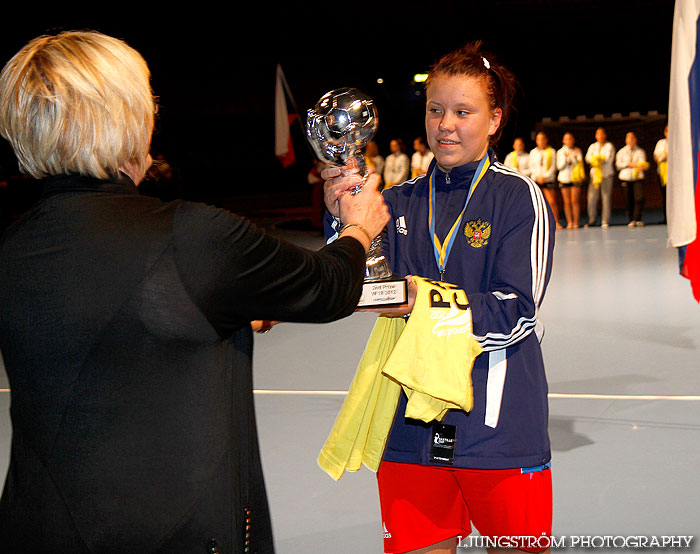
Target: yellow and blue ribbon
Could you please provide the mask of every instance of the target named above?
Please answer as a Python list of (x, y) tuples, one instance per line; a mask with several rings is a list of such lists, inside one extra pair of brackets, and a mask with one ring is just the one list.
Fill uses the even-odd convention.
[(429, 179), (429, 227), (433, 242), (434, 253), (437, 265), (440, 272), (441, 280), (443, 275), (450, 252), (457, 234), (457, 230), (460, 226), (464, 214), (471, 197), (476, 187), (486, 172), (490, 164), (488, 152), (480, 161), (471, 182), (469, 191), (463, 208), (447, 235), (443, 243), (440, 241), (437, 235), (435, 227), (435, 174), (436, 168), (434, 168)]

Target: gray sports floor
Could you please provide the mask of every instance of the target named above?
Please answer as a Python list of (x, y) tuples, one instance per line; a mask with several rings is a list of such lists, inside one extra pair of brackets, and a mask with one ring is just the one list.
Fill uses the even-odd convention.
[[(554, 508), (554, 536), (571, 546), (575, 537), (589, 537), (593, 546), (602, 544), (602, 537), (646, 537), (695, 536), (690, 551), (700, 551), (700, 308), (693, 300), (688, 281), (678, 275), (676, 251), (666, 247), (666, 227), (658, 224), (636, 229), (614, 224), (610, 229), (593, 228), (557, 232), (554, 271), (540, 315), (546, 330), (543, 347), (550, 386), (550, 428), (553, 450)], [(316, 466), (316, 457), (338, 412), (376, 316), (358, 313), (340, 322), (325, 325), (283, 324), (256, 338), (255, 367), (256, 400), (263, 461), (279, 554), (330, 552), (336, 554), (381, 553), (381, 527), (374, 474), (365, 469), (334, 482)], [(0, 369), (0, 429), (0, 478), (5, 474), (11, 430), (6, 376)], [(310, 249), (322, 246), (319, 233), (271, 225), (270, 229)], [(604, 546), (593, 549), (599, 552), (614, 550)]]

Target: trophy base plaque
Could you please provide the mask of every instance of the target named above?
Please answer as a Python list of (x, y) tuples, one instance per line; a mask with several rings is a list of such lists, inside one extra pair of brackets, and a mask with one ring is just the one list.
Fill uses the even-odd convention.
[(396, 307), (406, 304), (408, 300), (408, 292), (407, 281), (403, 278), (392, 276), (391, 278), (374, 281), (366, 281), (363, 286), (363, 291), (357, 308), (367, 308)]

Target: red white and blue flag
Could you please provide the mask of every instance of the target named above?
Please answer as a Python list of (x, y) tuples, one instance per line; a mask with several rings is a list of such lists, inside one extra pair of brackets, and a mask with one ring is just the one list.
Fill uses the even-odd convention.
[(700, 240), (698, 236), (700, 209), (700, 187), (698, 183), (700, 159), (700, 0), (676, 0), (674, 15), (670, 85), (669, 108), (667, 210), (669, 245), (679, 249), (680, 274), (689, 279), (694, 297), (700, 303)]
[(275, 98), (275, 154), (280, 161), (283, 167), (288, 167), (296, 161), (290, 130), (292, 124), (298, 116), (294, 110), (290, 113), (289, 108), (294, 105), (292, 96), (280, 65), (278, 63), (277, 68)]

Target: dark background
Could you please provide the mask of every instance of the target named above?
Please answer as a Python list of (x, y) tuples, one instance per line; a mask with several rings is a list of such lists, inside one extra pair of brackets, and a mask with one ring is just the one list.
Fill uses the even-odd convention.
[[(498, 149), (503, 159), (515, 136), (524, 136), (528, 149), (534, 146), (533, 133), (546, 118), (570, 117), (578, 145), (585, 149), (592, 140), (595, 128), (601, 121), (612, 128), (611, 139), (620, 149), (627, 124), (644, 127), (648, 111), (659, 113), (649, 139), (640, 140), (649, 157), (667, 114), (674, 0), (509, 0), (446, 2), (345, 2), (285, 3), (280, 6), (259, 2), (246, 5), (190, 3), (177, 10), (164, 10), (144, 4), (137, 6), (108, 6), (118, 11), (68, 9), (51, 14), (44, 10), (19, 8), (12, 18), (6, 17), (0, 37), (0, 59), (5, 62), (30, 39), (40, 34), (77, 29), (94, 29), (121, 38), (141, 52), (152, 70), (152, 85), (161, 105), (151, 153), (160, 154), (179, 172), (181, 196), (244, 208), (258, 196), (270, 194), (305, 195), (311, 190), (305, 178), (313, 160), (299, 124), (292, 128), (298, 162), (284, 170), (274, 156), (274, 93), (276, 64), (281, 64), (301, 117), (326, 91), (343, 86), (357, 87), (373, 97), (379, 109), (379, 130), (376, 137), (382, 155), (387, 156), (390, 139), (403, 137), (410, 156), (413, 139), (423, 132), (424, 95), (412, 81), (414, 73), (425, 72), (438, 57), (470, 40), (481, 40), (517, 77), (522, 88)], [(36, 185), (18, 177), (14, 157), (4, 139), (0, 145), (0, 160), (11, 189), (23, 193), (7, 194), (4, 201), (21, 207)], [(563, 126), (554, 124), (552, 144), (559, 148)]]

